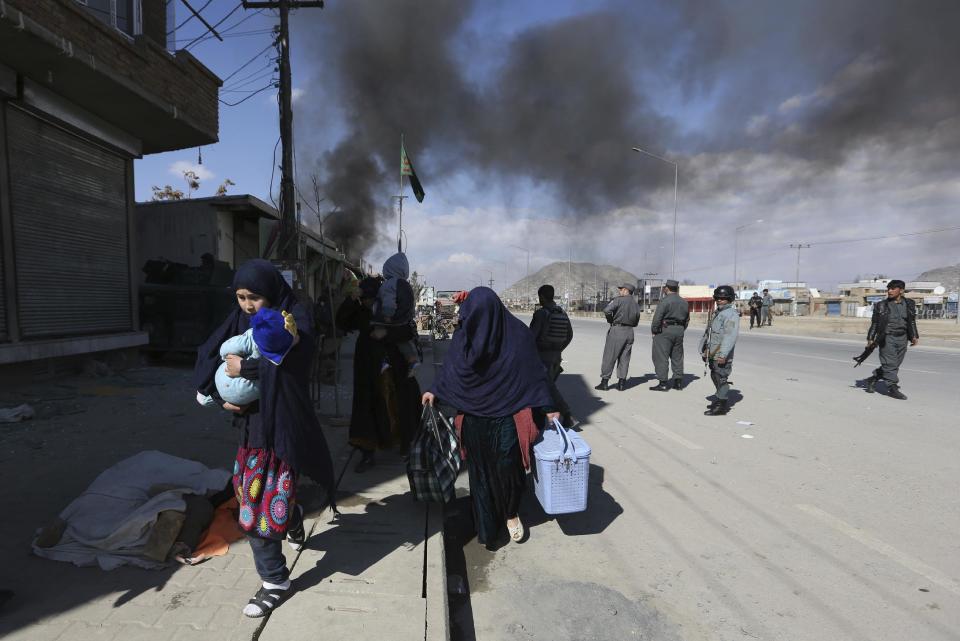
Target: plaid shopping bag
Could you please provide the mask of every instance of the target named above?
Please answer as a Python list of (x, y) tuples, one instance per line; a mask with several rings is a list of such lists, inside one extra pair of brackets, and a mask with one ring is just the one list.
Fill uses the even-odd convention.
[(414, 499), (418, 501), (432, 501), (446, 503), (455, 497), (455, 482), (459, 472), (461, 463), (458, 440), (454, 429), (449, 420), (433, 407), (425, 406), (421, 418), (419, 431), (411, 445), (407, 467), (407, 473)]

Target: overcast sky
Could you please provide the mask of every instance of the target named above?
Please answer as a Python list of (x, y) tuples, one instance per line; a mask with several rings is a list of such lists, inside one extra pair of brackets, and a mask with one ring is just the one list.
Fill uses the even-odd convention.
[[(736, 241), (740, 279), (795, 279), (797, 255), (790, 243), (812, 244), (801, 252), (801, 279), (828, 290), (860, 274), (913, 278), (928, 268), (960, 263), (960, 76), (954, 67), (960, 58), (960, 4), (953, 0), (808, 0), (793, 2), (693, 0), (558, 1), (329, 0), (326, 8), (295, 11), (292, 37), (298, 181), (305, 193), (314, 173), (322, 183), (323, 214), (338, 206), (326, 228), (370, 261), (382, 262), (395, 248), (400, 133), (427, 194), (422, 205), (409, 197), (404, 204), (404, 226), (412, 267), (441, 288), (466, 287), (493, 274), (498, 290), (524, 275), (529, 248), (531, 272), (551, 260), (590, 261), (669, 276), (673, 254), (674, 166), (630, 150), (635, 145), (679, 163), (675, 276), (706, 285), (732, 282)], [(201, 195), (209, 195), (228, 177), (236, 183), (230, 193), (250, 193), (269, 201), (274, 148), (278, 138), (275, 90), (251, 93), (269, 85), (272, 69), (269, 29), (277, 18), (240, 9), (221, 24), (227, 41), (207, 40), (191, 46), (192, 53), (224, 79), (252, 58), (252, 63), (228, 79), (222, 99), (240, 106), (221, 106), (220, 143), (203, 149)], [(183, 186), (179, 171), (197, 162), (196, 149), (152, 156), (136, 162), (137, 199), (149, 199), (151, 184)], [(236, 8), (237, 0), (212, 0), (202, 14), (217, 22)], [(175, 34), (181, 47), (202, 32), (202, 25), (191, 19)]]

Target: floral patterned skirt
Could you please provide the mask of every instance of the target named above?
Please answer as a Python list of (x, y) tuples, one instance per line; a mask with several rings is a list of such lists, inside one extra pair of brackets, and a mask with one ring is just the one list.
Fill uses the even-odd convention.
[(239, 526), (247, 533), (261, 538), (282, 539), (286, 537), (291, 511), (294, 507), (297, 476), (295, 471), (268, 449), (239, 447), (233, 473), (233, 484), (239, 507)]

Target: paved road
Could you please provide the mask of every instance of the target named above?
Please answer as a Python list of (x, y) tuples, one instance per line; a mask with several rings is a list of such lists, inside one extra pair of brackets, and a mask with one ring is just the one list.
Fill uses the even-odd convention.
[[(956, 465), (960, 444), (960, 350), (911, 348), (901, 380), (908, 402), (865, 393), (854, 381), (868, 375), (870, 363), (854, 371), (850, 358), (862, 348), (861, 342), (772, 336), (765, 330), (746, 331), (737, 349), (732, 379), (742, 398), (727, 417), (704, 417), (706, 398), (713, 391), (708, 379), (695, 378), (683, 392), (650, 393), (650, 337), (645, 327), (638, 330), (631, 373), (633, 386), (625, 392), (595, 392), (605, 323), (578, 319), (559, 385), (583, 422), (583, 435), (592, 446), (590, 506), (586, 514), (548, 518), (529, 494), (520, 513), (531, 528), (529, 541), (490, 553), (472, 541), (462, 547), (469, 598), (454, 599), (455, 639), (652, 639), (917, 640), (960, 639), (960, 468)], [(689, 358), (687, 377), (703, 375), (700, 359)], [(685, 345), (692, 355), (701, 330), (691, 329)]]

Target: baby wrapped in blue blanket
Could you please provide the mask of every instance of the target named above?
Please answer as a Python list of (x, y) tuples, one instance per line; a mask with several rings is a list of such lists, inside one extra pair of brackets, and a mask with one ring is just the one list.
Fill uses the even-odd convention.
[[(231, 378), (226, 371), (226, 356), (235, 355), (247, 360), (259, 360), (262, 356), (275, 366), (279, 366), (296, 341), (296, 335), (287, 328), (288, 321), (282, 312), (269, 308), (263, 308), (251, 318), (250, 328), (242, 334), (230, 338), (223, 342), (220, 348), (220, 355), (224, 362), (220, 364), (214, 376), (218, 395), (226, 402), (239, 406), (247, 405), (259, 399), (259, 386), (257, 380), (250, 380), (240, 376)], [(197, 399), (200, 404), (206, 406), (220, 405), (215, 399), (198, 393)]]

